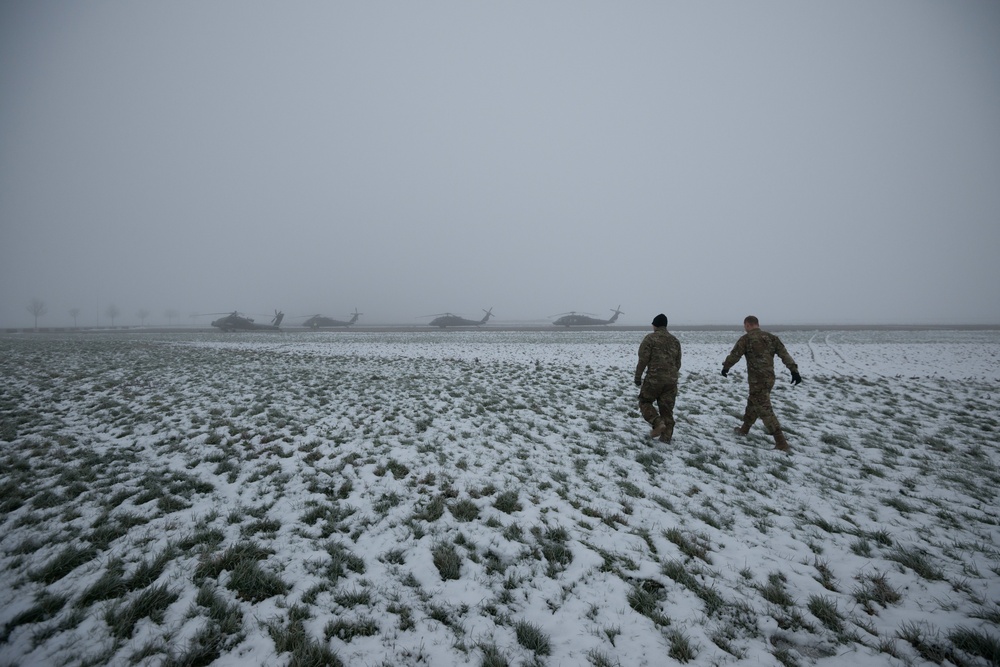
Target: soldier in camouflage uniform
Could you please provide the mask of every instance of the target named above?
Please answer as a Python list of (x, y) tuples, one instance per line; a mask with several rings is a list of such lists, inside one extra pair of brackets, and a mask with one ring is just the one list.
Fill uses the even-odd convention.
[(759, 319), (751, 315), (744, 319), (745, 333), (738, 341), (723, 363), (722, 375), (727, 376), (729, 369), (745, 356), (747, 363), (749, 394), (742, 425), (734, 429), (739, 435), (746, 435), (757, 418), (761, 419), (767, 431), (774, 437), (775, 449), (788, 452), (789, 447), (771, 405), (770, 396), (775, 380), (773, 359), (776, 354), (791, 372), (792, 384), (797, 385), (802, 381), (796, 364), (778, 337), (759, 328)]
[[(675, 422), (673, 416), (673, 410), (677, 394), (678, 375), (681, 364), (681, 347), (678, 339), (667, 331), (667, 317), (661, 313), (652, 320), (654, 331), (646, 336), (640, 344), (634, 379), (636, 386), (640, 388), (639, 399), (639, 408), (643, 418), (653, 427), (649, 437), (658, 438), (667, 444), (671, 441)], [(643, 371), (647, 374), (643, 381)]]

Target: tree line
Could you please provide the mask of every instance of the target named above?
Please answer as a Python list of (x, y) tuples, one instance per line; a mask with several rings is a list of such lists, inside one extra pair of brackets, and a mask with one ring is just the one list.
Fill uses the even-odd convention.
[[(38, 319), (48, 314), (48, 308), (44, 300), (34, 297), (27, 306), (27, 311), (34, 317), (34, 329), (38, 329)], [(110, 321), (112, 329), (115, 325), (115, 320), (121, 315), (121, 311), (115, 304), (109, 304), (103, 313)], [(152, 315), (148, 309), (141, 309), (135, 312), (140, 321), (141, 326), (145, 326), (145, 322)], [(73, 319), (73, 327), (78, 329), (78, 319), (81, 313), (81, 308), (74, 307), (69, 309), (68, 313)], [(164, 314), (170, 324), (179, 317), (179, 313), (174, 309), (167, 309)]]

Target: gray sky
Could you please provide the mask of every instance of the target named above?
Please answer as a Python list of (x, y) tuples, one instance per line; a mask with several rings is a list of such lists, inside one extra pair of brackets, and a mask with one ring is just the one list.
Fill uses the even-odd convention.
[(112, 302), (120, 309), (119, 324), (137, 323), (140, 308), (152, 313), (147, 323), (163, 322), (166, 309), (188, 314), (235, 310), (346, 318), (355, 306), (369, 323), (414, 322), (422, 315), (450, 311), (477, 319), (490, 306), (499, 320), (527, 320), (576, 309), (606, 316), (621, 303), (624, 324), (645, 324), (661, 311), (677, 324), (739, 323), (750, 312), (766, 323), (999, 323), (1000, 307), (1000, 3), (987, 1), (851, 0), (832, 2), (518, 2), (60, 2), (24, 0), (0, 4), (0, 326), (31, 326), (28, 302), (40, 297), (49, 308), (39, 325), (71, 325), (70, 308), (81, 308), (80, 325), (92, 325)]

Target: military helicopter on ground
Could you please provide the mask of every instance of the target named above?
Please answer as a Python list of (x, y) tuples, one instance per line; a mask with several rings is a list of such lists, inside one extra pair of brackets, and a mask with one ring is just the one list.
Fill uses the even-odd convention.
[(360, 314), (356, 308), (349, 321), (343, 321), (330, 318), (317, 314), (304, 321), (302, 326), (315, 329), (323, 327), (347, 327), (356, 323)]
[(477, 321), (466, 319), (450, 313), (426, 316), (435, 318), (428, 323), (429, 326), (436, 326), (442, 328), (460, 326), (479, 326), (486, 323), (492, 316), (492, 307), (488, 310), (484, 310), (485, 315), (481, 320)]
[(553, 326), (563, 326), (567, 327), (574, 326), (584, 326), (605, 325), (615, 323), (620, 314), (624, 314), (619, 308), (611, 309), (614, 315), (609, 319), (605, 320), (583, 314), (579, 314), (575, 312), (565, 313), (553, 322)]
[(270, 324), (255, 323), (254, 319), (240, 314), (235, 310), (218, 319), (211, 322), (211, 326), (218, 328), (223, 332), (242, 331), (269, 330), (278, 330), (281, 322), (285, 314), (275, 309), (275, 315)]

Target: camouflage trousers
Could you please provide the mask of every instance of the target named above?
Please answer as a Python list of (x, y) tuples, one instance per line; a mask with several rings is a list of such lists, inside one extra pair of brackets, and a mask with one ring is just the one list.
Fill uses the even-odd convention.
[(746, 407), (743, 418), (744, 425), (747, 429), (759, 418), (763, 423), (768, 435), (781, 431), (780, 424), (772, 409), (770, 394), (776, 380), (772, 377), (759, 380), (753, 380), (749, 382), (749, 393)]
[(673, 415), (673, 410), (677, 396), (678, 386), (676, 380), (665, 380), (647, 376), (641, 386), (638, 399), (640, 412), (643, 418), (654, 428), (657, 424), (657, 420), (662, 420), (666, 427), (662, 437), (669, 439), (672, 435), (675, 423)]

